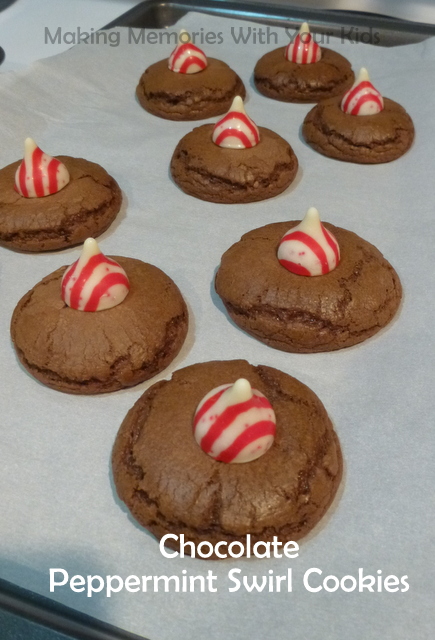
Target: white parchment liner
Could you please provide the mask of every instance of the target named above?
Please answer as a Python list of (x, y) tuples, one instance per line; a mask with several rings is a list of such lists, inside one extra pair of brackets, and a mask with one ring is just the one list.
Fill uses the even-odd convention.
[[(177, 282), (191, 309), (191, 327), (186, 346), (170, 368), (154, 380), (133, 389), (98, 397), (76, 397), (55, 392), (34, 381), (19, 365), (9, 339), (9, 321), (17, 301), (43, 276), (78, 257), (78, 249), (29, 256), (0, 248), (0, 461), (0, 576), (134, 632), (159, 640), (199, 638), (236, 640), (274, 638), (338, 640), (430, 639), (434, 623), (432, 565), (435, 520), (433, 505), (434, 464), (434, 305), (435, 131), (435, 41), (391, 49), (331, 40), (329, 46), (347, 56), (355, 69), (366, 66), (377, 89), (402, 104), (413, 117), (417, 132), (414, 146), (403, 158), (386, 165), (363, 166), (332, 161), (312, 151), (301, 139), (300, 126), (310, 106), (286, 104), (266, 99), (253, 89), (251, 76), (256, 59), (276, 46), (272, 37), (269, 44), (236, 44), (233, 35), (260, 26), (190, 13), (180, 24), (190, 31), (222, 33), (223, 44), (204, 45), (207, 54), (227, 61), (245, 81), (248, 91), (247, 111), (257, 124), (274, 129), (292, 144), (302, 167), (294, 185), (276, 199), (237, 207), (203, 202), (183, 194), (169, 178), (168, 167), (175, 145), (196, 123), (175, 123), (151, 116), (139, 106), (133, 95), (139, 76), (149, 64), (169, 55), (172, 46), (128, 43), (128, 30), (122, 30), (119, 47), (82, 45), (21, 72), (0, 75), (1, 167), (21, 157), (24, 137), (32, 136), (47, 154), (68, 154), (101, 163), (117, 180), (126, 195), (121, 216), (99, 241), (104, 253), (138, 257), (165, 270)], [(310, 386), (324, 402), (341, 440), (346, 468), (340, 498), (320, 526), (302, 543), (298, 560), (231, 560), (218, 563), (196, 560), (168, 560), (161, 556), (156, 540), (134, 523), (114, 494), (109, 465), (112, 444), (125, 413), (152, 382), (170, 376), (172, 370), (201, 360), (241, 358), (282, 369)], [(211, 286), (222, 253), (246, 231), (270, 222), (300, 218), (311, 205), (318, 208), (324, 220), (354, 231), (377, 246), (397, 269), (404, 287), (404, 300), (398, 317), (387, 329), (363, 344), (340, 352), (296, 356), (271, 349), (239, 331), (229, 320)], [(49, 594), (49, 569), (56, 566), (75, 574), (161, 575), (204, 574), (211, 568), (217, 577), (218, 593), (127, 593), (87, 596), (64, 588)], [(301, 583), (305, 570), (320, 567), (324, 576), (369, 573), (408, 575), (410, 589), (405, 593), (308, 593)], [(229, 593), (228, 572), (238, 566), (247, 575), (285, 574), (293, 567), (293, 593)], [(274, 28), (283, 47), (289, 41), (284, 31)]]

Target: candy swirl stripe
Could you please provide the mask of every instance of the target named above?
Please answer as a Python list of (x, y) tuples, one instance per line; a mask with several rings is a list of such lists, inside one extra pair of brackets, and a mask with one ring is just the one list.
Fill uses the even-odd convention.
[[(290, 232), (283, 237), (280, 244), (290, 241), (298, 241), (305, 245), (310, 250), (313, 252), (320, 262), (322, 275), (330, 273), (332, 266), (329, 262), (325, 251), (318, 241), (306, 233), (298, 230), (299, 231)], [(291, 261), (279, 258), (279, 262), (290, 271), (299, 275), (312, 276), (312, 271), (301, 265)], [(333, 251), (335, 256), (335, 264), (337, 265), (340, 259), (339, 251), (336, 242), (322, 224), (321, 229), (326, 241)]]
[[(223, 141), (228, 137), (237, 137), (246, 149), (257, 145), (260, 139), (258, 129), (246, 114), (234, 111), (230, 111), (215, 125), (213, 139), (216, 144), (220, 146)], [(217, 133), (218, 126), (220, 130), (221, 127), (227, 124), (227, 126), (219, 133)]]
[(265, 398), (261, 399), (254, 395), (250, 400), (232, 405), (226, 408), (220, 415), (216, 416), (216, 419), (207, 432), (201, 440), (201, 446), (208, 454), (212, 449), (214, 444), (220, 437), (223, 434), (224, 430), (231, 426), (237, 418), (243, 414), (247, 414), (249, 410), (264, 407), (266, 409), (269, 403)]
[(230, 463), (234, 461), (246, 448), (256, 443), (260, 449), (262, 439), (263, 440), (269, 436), (274, 436), (275, 432), (275, 423), (271, 421), (259, 421), (248, 428), (235, 439), (233, 443), (223, 451), (219, 455), (216, 459), (221, 462)]
[(18, 184), (15, 185), (17, 191), (24, 197), (28, 198), (29, 196), (27, 187), (26, 182), (26, 165), (25, 161), (22, 161), (19, 168), (18, 175)]
[(205, 401), (202, 405), (200, 404), (195, 415), (194, 422), (194, 430), (199, 422), (204, 416), (212, 407), (222, 395), (229, 387), (231, 385), (224, 385), (220, 390)]
[(362, 106), (368, 102), (372, 102), (375, 103), (377, 113), (383, 109), (383, 102), (381, 94), (377, 91), (370, 81), (364, 81), (359, 83), (344, 96), (341, 107), (344, 112), (351, 115), (359, 115)]
[[(16, 186), (18, 192), (25, 197), (29, 197), (29, 190), (27, 186), (27, 180), (30, 176), (33, 186), (36, 197), (42, 197), (56, 193), (61, 189), (58, 180), (58, 173), (59, 167), (63, 165), (59, 160), (52, 158), (44, 169), (42, 167), (42, 159), (45, 154), (40, 148), (36, 147), (31, 156), (31, 165), (29, 168), (27, 160), (23, 160), (19, 168), (18, 174), (18, 178)], [(48, 182), (44, 186), (44, 174), (48, 177)]]
[[(62, 283), (62, 297), (70, 307), (77, 309), (82, 308), (83, 311), (97, 311), (101, 298), (108, 293), (109, 289), (115, 285), (123, 285), (128, 291), (130, 287), (129, 282), (124, 272), (116, 271), (112, 271), (106, 274), (96, 282), (86, 300), (81, 300), (85, 286), (94, 275), (95, 270), (101, 265), (109, 265), (121, 270), (120, 264), (108, 258), (104, 254), (100, 253), (91, 257), (78, 274), (76, 273), (78, 262), (74, 263), (65, 274)], [(73, 276), (77, 278), (68, 294), (67, 287), (70, 280)]]
[(307, 32), (305, 32), (296, 36), (295, 40), (287, 45), (285, 53), (285, 57), (291, 62), (299, 64), (309, 64), (317, 62), (321, 56), (321, 51), (319, 45), (314, 40), (311, 34)]
[(215, 394), (206, 400), (203, 405), (199, 407), (194, 419), (194, 432), (197, 431), (200, 421), (207, 423), (207, 429), (199, 441), (201, 448), (218, 461), (229, 463), (234, 461), (247, 448), (263, 448), (265, 439), (271, 442), (271, 438), (275, 433), (275, 422), (271, 419), (273, 411), (269, 402), (264, 396), (253, 390), (253, 396), (249, 400), (231, 405), (223, 409), (221, 413), (213, 413), (217, 410), (215, 406), (222, 394), (232, 385), (226, 385)]
[[(207, 67), (207, 59), (204, 53), (196, 46), (190, 43), (185, 43), (178, 46), (171, 55), (169, 61), (169, 70), (186, 74), (202, 70)], [(192, 69), (193, 66), (198, 66), (199, 70), (193, 71)]]

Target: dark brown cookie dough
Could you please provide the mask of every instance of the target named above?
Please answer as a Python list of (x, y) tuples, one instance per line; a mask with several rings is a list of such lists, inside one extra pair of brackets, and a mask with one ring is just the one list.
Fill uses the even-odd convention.
[[(159, 382), (146, 391), (126, 416), (116, 439), (112, 459), (114, 480), (119, 497), (125, 502), (135, 518), (158, 538), (168, 533), (181, 534), (196, 544), (205, 540), (214, 545), (219, 541), (245, 541), (249, 532), (253, 541), (271, 541), (276, 534), (281, 542), (300, 539), (316, 525), (331, 504), (340, 482), (342, 473), (342, 460), (339, 442), (323, 405), (311, 390), (294, 378), (278, 370), (265, 366), (253, 366), (242, 360), (199, 363), (175, 372), (170, 381)], [(266, 395), (276, 414), (276, 439), (266, 454), (254, 461), (242, 464), (228, 464), (214, 460), (197, 445), (192, 433), (193, 417), (198, 404), (211, 389), (226, 383), (234, 382), (241, 377), (248, 379), (252, 386)], [(168, 544), (178, 549), (177, 543), (171, 540)]]
[(254, 81), (257, 88), (262, 94), (270, 98), (286, 102), (305, 103), (317, 102), (330, 97), (343, 94), (354, 83), (354, 74), (347, 59), (334, 51), (326, 48), (321, 48), (322, 56), (318, 62), (307, 64), (300, 64), (288, 61), (285, 57), (285, 48), (278, 48), (264, 55), (257, 63), (254, 70)]
[(222, 299), (230, 316), (239, 327), (266, 344), (283, 351), (306, 353), (337, 350), (364, 341), (390, 322), (399, 307), (402, 293), (399, 277), (393, 268), (376, 248), (352, 232), (328, 224), (324, 224), (335, 236), (339, 244), (341, 255), (340, 263), (334, 270), (325, 275), (310, 277), (293, 274), (280, 264), (277, 257), (279, 243), (284, 234), (299, 222), (293, 221), (270, 224), (247, 233), (223, 255), (215, 282), (216, 290)]
[(212, 58), (208, 58), (208, 66), (200, 72), (192, 74), (187, 74), (172, 72), (168, 67), (168, 60), (164, 59), (148, 67), (141, 77), (136, 90), (136, 95), (142, 107), (154, 115), (171, 120), (194, 120), (210, 118), (227, 112), (231, 105), (233, 98), (238, 95), (244, 98), (246, 93), (244, 85), (240, 78), (225, 62)]
[(256, 146), (245, 149), (235, 149), (221, 148), (212, 141), (213, 124), (207, 124), (196, 128), (181, 139), (174, 152), (171, 162), (171, 172), (174, 180), (185, 193), (203, 200), (226, 204), (247, 203), (267, 199), (279, 194), (287, 188), (295, 178), (298, 167), (298, 161), (290, 145), (276, 133), (263, 127), (259, 127), (260, 141)]
[(302, 128), (302, 132), (305, 139), (312, 148), (326, 156), (340, 160), (350, 162), (371, 164), (389, 162), (403, 155), (410, 147), (414, 138), (414, 126), (410, 117), (402, 106), (388, 98), (384, 98), (384, 109), (377, 114), (365, 116), (350, 115), (343, 112), (340, 107), (341, 96), (322, 102), (313, 108), (306, 116)]
[(130, 282), (130, 291), (122, 303), (110, 309), (96, 312), (84, 312), (70, 308), (61, 300), (61, 280), (66, 267), (62, 267), (46, 277), (22, 298), (15, 309), (11, 323), (11, 335), (18, 357), (25, 368), (37, 379), (51, 388), (61, 391), (80, 394), (93, 394), (111, 391), (135, 385), (154, 376), (165, 368), (179, 352), (187, 333), (188, 317), (186, 305), (177, 287), (169, 277), (156, 267), (136, 259), (113, 256), (125, 270)]
[(34, 252), (60, 249), (81, 243), (88, 237), (98, 237), (109, 227), (120, 210), (122, 199), (121, 191), (115, 180), (99, 165), (80, 158), (75, 158), (58, 155), (57, 159), (64, 163), (70, 174), (70, 181), (60, 192), (41, 198), (24, 198), (14, 188), (15, 173), (21, 161), (11, 164), (0, 170), (0, 244), (16, 250)]

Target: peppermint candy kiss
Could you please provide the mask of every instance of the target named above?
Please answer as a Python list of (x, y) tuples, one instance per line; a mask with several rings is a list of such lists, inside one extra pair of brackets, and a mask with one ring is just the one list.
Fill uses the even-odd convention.
[(285, 50), (285, 56), (288, 61), (300, 64), (311, 64), (319, 61), (321, 57), (321, 48), (314, 40), (309, 30), (308, 23), (304, 22), (301, 26), (298, 34), (293, 41), (288, 44)]
[(111, 308), (121, 303), (127, 295), (130, 287), (127, 276), (123, 268), (116, 262), (102, 254), (96, 241), (91, 237), (85, 241), (80, 258), (67, 269), (62, 279), (61, 291), (62, 299), (69, 307), (82, 311), (99, 311)]
[(281, 265), (291, 272), (299, 275), (310, 276), (315, 276), (327, 274), (339, 264), (340, 258), (340, 252), (337, 240), (321, 223), (318, 211), (314, 208), (310, 208), (301, 222), (286, 233), (280, 242), (278, 250), (278, 259)]
[(236, 96), (233, 101), (229, 111), (221, 120), (217, 122), (213, 130), (212, 139), (214, 143), (221, 147), (235, 149), (240, 149), (249, 148), (257, 145), (260, 140), (259, 130), (253, 121), (246, 114), (243, 101), (240, 96)]
[(17, 170), (15, 176), (15, 188), (21, 196), (28, 198), (41, 197), (53, 194), (59, 191), (69, 183), (70, 179), (69, 172), (63, 163), (47, 154), (42, 151), (30, 137), (25, 140), (25, 149), (24, 158)]
[(367, 69), (362, 67), (354, 84), (348, 92), (343, 97), (341, 104), (341, 108), (344, 113), (351, 115), (356, 115), (363, 116), (376, 114), (383, 110), (384, 106), (382, 95), (375, 88), (370, 81)]
[(273, 443), (276, 429), (276, 421), (274, 412), (267, 398), (259, 391), (251, 388), (250, 383), (245, 379), (241, 378), (233, 384), (226, 384), (218, 387), (209, 392), (199, 404), (194, 417), (194, 438), (205, 452), (216, 460), (228, 463), (232, 462), (236, 463), (249, 462), (256, 459), (265, 453)]
[(203, 51), (193, 44), (189, 42), (183, 42), (183, 34), (186, 34), (188, 39), (190, 39), (189, 35), (185, 30), (181, 30), (179, 36), (180, 44), (178, 44), (170, 56), (168, 62), (168, 68), (176, 73), (191, 74), (197, 73), (208, 67), (207, 59)]

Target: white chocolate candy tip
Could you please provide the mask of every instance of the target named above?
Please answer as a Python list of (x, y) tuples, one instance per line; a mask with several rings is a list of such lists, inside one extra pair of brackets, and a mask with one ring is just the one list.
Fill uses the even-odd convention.
[(248, 380), (240, 378), (226, 391), (227, 399), (229, 404), (234, 404), (238, 402), (244, 402), (252, 398), (253, 394), (251, 386)]
[(27, 137), (24, 142), (24, 150), (25, 154), (29, 153), (31, 154), (37, 147), (36, 143), (35, 142), (31, 137)]
[(128, 294), (130, 286), (125, 270), (116, 262), (105, 256), (101, 251), (95, 239), (91, 237), (85, 241), (79, 259), (66, 270), (62, 279), (61, 291), (63, 301), (71, 308), (82, 311), (100, 311), (115, 307), (123, 301)]
[(97, 242), (93, 237), (90, 237), (85, 240), (79, 258), (77, 262), (80, 268), (86, 264), (92, 257), (101, 253), (102, 253)]
[(320, 215), (318, 211), (315, 207), (310, 207), (307, 211), (302, 222), (305, 221), (309, 222), (310, 221), (315, 221), (320, 223)]
[(266, 397), (259, 390), (252, 389), (248, 380), (241, 378), (234, 383), (222, 385), (210, 391), (200, 402), (195, 413), (193, 428), (195, 440), (206, 453), (216, 460), (227, 463), (236, 463), (249, 462), (256, 459), (265, 453), (273, 443), (276, 429), (275, 425), (276, 421), (273, 409)]
[(301, 34), (306, 33), (310, 33), (310, 31), (309, 26), (307, 22), (303, 22), (300, 27), (299, 32)]
[[(190, 44), (191, 42), (190, 34), (189, 33), (186, 29), (182, 28), (180, 28), (178, 36), (178, 44)], [(184, 33), (185, 35), (186, 33), (188, 37), (187, 38), (183, 38)]]
[(305, 215), (297, 227), (311, 233), (317, 233), (321, 228), (321, 223), (319, 211), (314, 207), (310, 207), (307, 211)]
[(93, 237), (89, 237), (84, 242), (81, 256), (86, 255), (89, 257), (98, 253), (102, 253), (97, 242)]
[(235, 96), (230, 107), (229, 111), (235, 111), (243, 113), (246, 113), (244, 105), (244, 102), (241, 96)]
[(319, 213), (316, 208), (310, 207), (300, 223), (288, 231), (280, 241), (277, 256), (281, 265), (294, 274), (306, 276), (315, 276), (324, 275), (336, 268), (340, 260), (340, 252), (338, 243), (334, 235), (321, 224)]
[(368, 71), (366, 68), (362, 67), (359, 72), (355, 84), (354, 82), (354, 86), (364, 81), (370, 81), (370, 79)]

